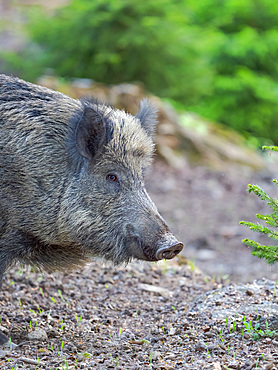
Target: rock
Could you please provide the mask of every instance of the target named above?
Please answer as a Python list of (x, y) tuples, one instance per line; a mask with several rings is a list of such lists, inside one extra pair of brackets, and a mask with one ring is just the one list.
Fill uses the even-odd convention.
[(152, 356), (152, 361), (157, 361), (161, 356), (161, 352), (157, 351), (153, 351), (153, 353), (151, 350)]
[(48, 339), (48, 337), (46, 331), (42, 329), (38, 329), (34, 331), (29, 333), (28, 334), (27, 336), (28, 340), (33, 341), (43, 341)]
[(148, 284), (139, 283), (138, 286), (139, 289), (144, 291), (151, 292), (158, 294), (162, 296), (164, 296), (168, 297), (172, 295), (172, 294), (173, 293), (166, 289), (161, 287)]
[(198, 341), (196, 344), (195, 349), (197, 351), (206, 351), (207, 349), (207, 348), (206, 344), (202, 341)]
[(215, 168), (224, 169), (223, 166), (228, 163), (236, 163), (256, 170), (263, 169), (265, 166), (263, 159), (255, 150), (252, 150), (245, 145), (243, 137), (239, 134), (231, 129), (221, 124), (209, 121), (193, 113), (185, 112), (179, 118), (180, 127), (179, 131), (181, 139), (185, 137), (187, 141), (190, 141), (193, 149), (191, 152), (197, 162), (200, 161)]
[(6, 342), (2, 345), (3, 350), (4, 349), (7, 349), (12, 350), (16, 348), (17, 346), (16, 344), (10, 341)]

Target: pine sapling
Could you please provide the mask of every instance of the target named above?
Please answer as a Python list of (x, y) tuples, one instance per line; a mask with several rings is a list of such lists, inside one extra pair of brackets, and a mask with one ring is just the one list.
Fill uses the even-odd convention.
[[(272, 213), (266, 215), (258, 214), (256, 216), (258, 219), (264, 221), (266, 227), (260, 223), (256, 223), (241, 221), (240, 224), (244, 225), (250, 228), (250, 230), (261, 233), (261, 234), (265, 234), (272, 239), (278, 242), (278, 200), (273, 198), (265, 193), (261, 187), (257, 185), (249, 184), (248, 187), (248, 191), (249, 193), (253, 192), (262, 200), (266, 202), (271, 209)], [(245, 244), (253, 248), (252, 255), (265, 259), (267, 263), (272, 264), (278, 261), (278, 245), (263, 245), (253, 240), (246, 238), (241, 241)], [(278, 146), (264, 146), (263, 149), (266, 150), (278, 151)], [(278, 187), (278, 178), (271, 181)]]

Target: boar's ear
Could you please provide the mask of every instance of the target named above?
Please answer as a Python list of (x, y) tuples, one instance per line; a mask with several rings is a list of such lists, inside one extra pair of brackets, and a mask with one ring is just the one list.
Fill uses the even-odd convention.
[(149, 136), (153, 137), (155, 132), (157, 121), (157, 109), (152, 105), (148, 99), (143, 99), (140, 103), (140, 110), (136, 115), (136, 119), (137, 117), (140, 121), (142, 126)]
[(94, 157), (97, 153), (100, 148), (107, 143), (107, 128), (106, 121), (102, 113), (96, 110), (90, 106), (84, 106), (83, 114), (80, 119), (77, 125), (75, 138), (76, 142), (76, 146), (79, 153), (85, 158), (90, 159)]

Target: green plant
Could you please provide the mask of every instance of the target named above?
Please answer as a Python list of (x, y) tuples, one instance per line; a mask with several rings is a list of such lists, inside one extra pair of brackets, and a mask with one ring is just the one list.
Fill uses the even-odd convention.
[[(60, 349), (60, 354), (62, 354), (63, 349), (64, 345), (64, 341), (62, 341)], [(59, 353), (59, 352), (58, 351), (58, 353)]]
[(85, 358), (90, 358), (94, 356), (90, 353), (86, 352), (82, 353), (77, 353), (80, 355), (84, 357)]
[(243, 319), (242, 321), (244, 325), (243, 332), (242, 331), (243, 339), (244, 341), (244, 331), (245, 331), (251, 336), (253, 340), (258, 340), (263, 337), (267, 337), (271, 338), (277, 335), (277, 331), (276, 330), (272, 330), (269, 328), (269, 324), (268, 321), (265, 321), (265, 328), (264, 330), (260, 329), (261, 325), (260, 323), (256, 323), (253, 327), (253, 324), (251, 320), (249, 321), (248, 322), (243, 314)]
[(39, 290), (43, 297), (44, 297), (44, 293), (42, 288), (40, 286)]
[(207, 43), (210, 36), (212, 41), (208, 46), (208, 63), (214, 73), (214, 77), (211, 81), (210, 88), (205, 90), (195, 106), (190, 106), (191, 110), (211, 119), (224, 123), (243, 133), (248, 137), (250, 135), (257, 136), (259, 144), (266, 141), (261, 138), (269, 138), (273, 143), (278, 143), (278, 127), (276, 123), (276, 118), (278, 113), (277, 98), (277, 91), (278, 71), (277, 67), (278, 47), (278, 31), (276, 26), (278, 19), (278, 3), (274, 0), (204, 0), (200, 2), (192, 0), (187, 0), (188, 5), (191, 10), (189, 17), (189, 23), (210, 31), (210, 35), (206, 38)]
[(151, 350), (150, 355), (150, 366), (152, 364), (153, 360), (153, 353)]
[(56, 305), (57, 302), (54, 297), (51, 297), (52, 303), (53, 301)]
[(64, 300), (64, 298), (62, 294), (61, 290), (58, 289), (58, 293), (62, 300), (63, 302)]
[(205, 32), (202, 27), (189, 26), (188, 21), (190, 10), (185, 2), (169, 0), (152, 0), (146, 1), (128, 0), (100, 0), (96, 1), (86, 0), (72, 0), (65, 6), (50, 14), (39, 10), (32, 7), (29, 13), (29, 23), (26, 30), (32, 41), (29, 46), (18, 54), (10, 53), (1, 54), (11, 72), (22, 75), (26, 79), (35, 79), (47, 68), (52, 68), (57, 75), (68, 78), (72, 77), (87, 78), (106, 83), (115, 84), (123, 82), (142, 81), (150, 91), (164, 97), (168, 97), (189, 103), (194, 103), (196, 97), (206, 90), (211, 75), (211, 70), (206, 63), (206, 57), (207, 45), (212, 42), (212, 38), (204, 42), (203, 37), (208, 38), (209, 28)]
[(82, 319), (82, 315), (83, 317), (82, 313), (78, 319), (78, 315), (76, 314), (75, 316), (77, 324), (81, 324), (80, 323)]
[[(256, 223), (251, 222), (241, 221), (240, 224), (247, 226), (253, 231), (265, 234), (277, 242), (278, 240), (278, 231), (275, 229), (278, 228), (278, 201), (265, 193), (261, 187), (257, 185), (249, 184), (248, 189), (249, 193), (254, 192), (261, 200), (265, 201), (272, 210), (271, 214), (264, 215), (258, 214), (255, 216), (259, 219), (264, 221), (267, 226), (268, 227), (264, 226), (260, 223)], [(267, 263), (272, 264), (278, 261), (278, 245), (263, 245), (256, 241), (246, 238), (241, 241), (245, 244), (253, 248), (252, 253), (256, 257), (265, 259)], [(264, 146), (263, 149), (278, 151), (278, 146)], [(278, 187), (278, 178), (271, 181)]]

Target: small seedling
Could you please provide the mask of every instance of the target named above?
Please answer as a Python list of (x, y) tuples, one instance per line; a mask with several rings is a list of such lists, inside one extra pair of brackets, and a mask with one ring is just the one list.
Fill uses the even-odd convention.
[(94, 356), (93, 355), (87, 352), (83, 352), (85, 353), (77, 353), (80, 355), (86, 358), (90, 358)]
[(62, 341), (60, 351), (60, 353), (62, 353), (64, 345), (64, 341)]
[(209, 359), (210, 356), (208, 346), (206, 352), (207, 350), (207, 356)]
[(44, 312), (44, 310), (39, 308), (38, 306), (37, 308), (41, 316)]
[(150, 364), (152, 364), (153, 352), (150, 352)]
[[(68, 360), (64, 360), (65, 362), (66, 367), (65, 368), (62, 366), (63, 369), (68, 370), (69, 368), (69, 364)], [(75, 367), (74, 368), (75, 370)]]
[(77, 313), (75, 316), (77, 323), (77, 324), (81, 324), (80, 323), (82, 319), (82, 313), (78, 319)]
[(219, 335), (220, 339), (224, 345), (224, 341), (222, 336), (221, 329), (220, 330)]
[(39, 290), (43, 297), (44, 297), (44, 293), (42, 288), (40, 286)]
[(59, 294), (62, 300), (63, 302), (64, 300), (61, 290), (58, 290), (58, 294)]
[(195, 271), (196, 267), (195, 266), (195, 262), (191, 260), (189, 260), (188, 263), (189, 266), (191, 271)]
[[(265, 330), (260, 329), (260, 324), (258, 323), (256, 323), (254, 327), (251, 321), (248, 322), (243, 314), (243, 322), (246, 332), (251, 335), (253, 340), (258, 340), (262, 337), (267, 337), (271, 338), (277, 334), (277, 332), (278, 331), (269, 329), (269, 324), (267, 320), (265, 323)], [(244, 338), (244, 327), (243, 330), (243, 340)]]

